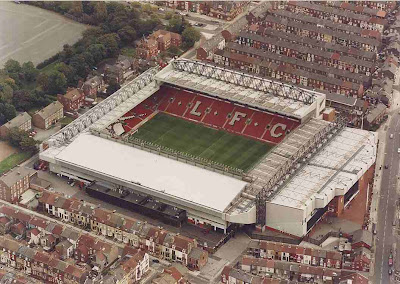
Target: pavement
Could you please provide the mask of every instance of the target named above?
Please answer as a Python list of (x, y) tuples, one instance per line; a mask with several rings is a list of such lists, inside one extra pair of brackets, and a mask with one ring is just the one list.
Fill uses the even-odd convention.
[[(398, 149), (400, 145), (400, 117), (399, 113), (400, 95), (399, 91), (394, 91), (393, 100), (393, 108), (389, 113), (388, 121), (382, 125), (378, 131), (379, 143), (376, 166), (376, 177), (374, 182), (373, 195), (373, 199), (371, 205), (371, 223), (377, 223), (377, 233), (374, 239), (374, 245), (371, 250), (376, 252), (371, 264), (370, 274), (372, 282), (377, 284), (384, 283), (382, 284), (390, 283), (388, 260), (389, 254), (395, 240), (393, 233), (393, 222), (398, 194), (397, 190), (399, 173), (399, 156)], [(384, 165), (388, 165), (388, 169), (384, 169)], [(394, 135), (393, 139), (390, 138), (390, 134)]]
[(240, 259), (243, 254), (247, 249), (248, 245), (251, 240), (248, 235), (243, 232), (239, 232), (218, 250), (214, 255), (210, 256), (208, 262), (205, 267), (201, 269), (200, 273), (188, 273), (189, 279), (194, 283), (219, 283), (221, 273), (223, 269), (226, 265), (234, 265)]
[(51, 129), (46, 130), (35, 127), (32, 128), (38, 133), (33, 137), (34, 139), (35, 140), (41, 142), (48, 140), (49, 137), (57, 132), (61, 129), (61, 125), (62, 124), (58, 123), (57, 124), (50, 128)]

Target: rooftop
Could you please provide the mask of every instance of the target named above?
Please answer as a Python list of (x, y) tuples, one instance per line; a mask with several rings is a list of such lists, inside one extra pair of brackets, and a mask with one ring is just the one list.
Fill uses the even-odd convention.
[(31, 176), (35, 174), (36, 172), (34, 170), (20, 166), (18, 166), (0, 176), (0, 182), (2, 181), (5, 185), (9, 186), (9, 187), (13, 185), (18, 181), (22, 179), (26, 176)]
[(24, 123), (30, 120), (31, 120), (31, 116), (26, 112), (24, 112), (18, 115), (14, 118), (3, 125), (9, 129), (16, 127), (18, 127)]
[(185, 88), (194, 90), (224, 99), (226, 99), (272, 112), (281, 114), (299, 119), (303, 118), (315, 109), (314, 101), (324, 101), (325, 95), (312, 91), (303, 89), (290, 85), (274, 81), (237, 71), (216, 66), (212, 64), (180, 59), (175, 61), (157, 74), (156, 78), (161, 81), (169, 83)]
[(63, 109), (63, 105), (58, 101), (55, 101), (44, 108), (36, 112), (34, 115), (38, 115), (44, 119), (45, 119), (51, 115), (55, 113), (61, 109)]
[(300, 169), (292, 179), (281, 187), (279, 191), (270, 202), (272, 203), (300, 209), (312, 204), (314, 208), (323, 208), (325, 203), (333, 198), (338, 190), (343, 190), (345, 193), (359, 178), (361, 173), (365, 172), (375, 162), (376, 150), (376, 141), (377, 137), (376, 133), (352, 128), (345, 128), (342, 132), (329, 143), (314, 157), (304, 167)]
[[(246, 183), (236, 179), (167, 158), (162, 156), (137, 149), (133, 147), (88, 134), (85, 134), (78, 137), (55, 158), (61, 162), (75, 165), (92, 172), (101, 172), (112, 178), (132, 184), (139, 184), (147, 188), (147, 190), (157, 192), (162, 195), (175, 197), (193, 204), (197, 204), (221, 212), (226, 208), (231, 200), (242, 190)], [(103, 151), (103, 149), (114, 149), (111, 151)], [(216, 192), (214, 188), (220, 189)], [(102, 155), (97, 154), (102, 151)], [(210, 199), (209, 196), (215, 197)]]
[[(357, 181), (360, 175), (365, 172), (375, 161), (377, 135), (372, 132), (351, 128), (345, 128), (322, 148), (305, 165), (300, 166), (287, 181), (281, 180), (271, 194), (268, 202), (292, 208), (304, 210), (308, 209), (323, 208), (335, 196), (336, 191), (347, 192)], [(253, 210), (256, 196), (272, 177), (286, 166), (287, 161), (295, 155), (315, 137), (324, 132), (329, 123), (322, 120), (314, 119), (296, 129), (262, 159), (247, 175), (253, 176), (253, 182), (249, 184), (241, 194), (226, 211), (229, 214), (239, 214), (243, 212)]]

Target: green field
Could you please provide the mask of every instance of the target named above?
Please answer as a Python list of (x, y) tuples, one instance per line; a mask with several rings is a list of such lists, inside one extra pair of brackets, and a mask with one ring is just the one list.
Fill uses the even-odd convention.
[(21, 163), (26, 160), (32, 156), (32, 153), (30, 152), (17, 152), (19, 153), (15, 153), (9, 156), (5, 159), (0, 162), (0, 175), (5, 172), (11, 169), (17, 165)]
[(272, 148), (272, 145), (261, 142), (241, 136), (232, 134), (221, 130), (212, 129), (199, 124), (180, 119), (163, 113), (160, 113), (140, 127), (133, 136), (140, 139), (178, 151), (207, 159), (246, 171), (252, 167), (258, 160)]

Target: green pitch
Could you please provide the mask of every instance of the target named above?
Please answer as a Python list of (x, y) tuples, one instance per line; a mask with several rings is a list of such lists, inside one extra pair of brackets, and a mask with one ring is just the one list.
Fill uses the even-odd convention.
[(220, 163), (246, 171), (250, 169), (258, 160), (272, 148), (272, 145), (261, 142), (241, 136), (232, 134), (221, 130), (212, 129), (196, 123), (191, 122), (162, 113), (161, 112), (141, 126), (133, 136), (134, 137), (178, 151), (183, 152)]

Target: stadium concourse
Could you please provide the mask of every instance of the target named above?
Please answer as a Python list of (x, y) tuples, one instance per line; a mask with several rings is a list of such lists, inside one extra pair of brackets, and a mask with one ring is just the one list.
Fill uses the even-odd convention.
[[(160, 214), (168, 206), (180, 212), (179, 216), (196, 225), (211, 227), (225, 232), (233, 224), (257, 224), (299, 237), (305, 236), (328, 211), (339, 216), (359, 191), (369, 190), (368, 184), (374, 169), (377, 140), (375, 133), (345, 127), (337, 121), (329, 122), (321, 119), (330, 111), (325, 109), (325, 94), (307, 90), (205, 63), (177, 58), (163, 69), (154, 68), (147, 71), (61, 130), (41, 145), (40, 159), (49, 162), (51, 171), (86, 183), (91, 191), (97, 191), (136, 206), (143, 206), (143, 200), (154, 200), (166, 206), (151, 207)], [(218, 132), (230, 133), (229, 142), (239, 136), (247, 139), (244, 145), (253, 145), (251, 141), (272, 146), (247, 167), (239, 168), (228, 158), (224, 160), (217, 159), (212, 155), (201, 155), (202, 151), (189, 151), (182, 133), (191, 126), (171, 130), (168, 125), (158, 126), (155, 118), (160, 115), (168, 116), (194, 124), (200, 133), (193, 137), (193, 145), (202, 149), (216, 147), (213, 152), (228, 152), (230, 145), (214, 144), (215, 138), (200, 139), (202, 135), (213, 135)], [(150, 121), (155, 127), (143, 127)], [(202, 131), (202, 126), (216, 131)], [(141, 126), (147, 131), (145, 135), (141, 133)]]

